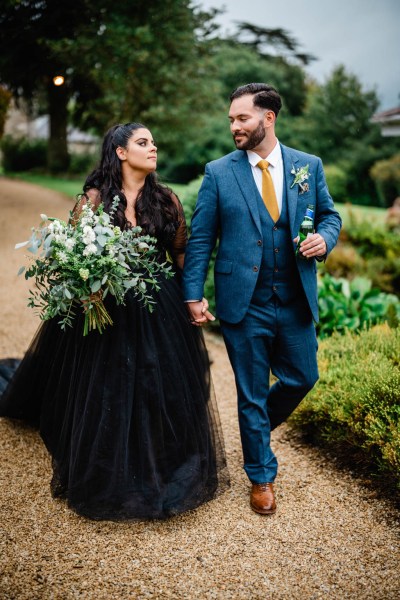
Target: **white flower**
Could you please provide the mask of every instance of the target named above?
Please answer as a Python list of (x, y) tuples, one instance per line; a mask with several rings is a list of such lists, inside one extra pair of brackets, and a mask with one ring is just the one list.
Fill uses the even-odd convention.
[(62, 264), (64, 264), (68, 262), (68, 257), (66, 253), (62, 251), (61, 251), (59, 252), (58, 252), (56, 256), (57, 256), (58, 261)]
[(52, 222), (47, 226), (47, 228), (48, 232), (52, 234), (58, 234), (62, 232), (63, 230), (63, 228), (60, 222), (56, 220)]
[(73, 238), (68, 238), (65, 242), (65, 246), (67, 250), (71, 251), (74, 247), (76, 243), (76, 240)]
[(54, 236), (54, 240), (58, 243), (65, 244), (67, 237), (65, 233), (61, 233), (59, 234), (55, 234)]
[(86, 245), (91, 244), (94, 240), (95, 242), (96, 237), (95, 233), (91, 227), (87, 225), (83, 227), (83, 234), (82, 239), (85, 244)]
[(83, 251), (83, 255), (86, 256), (90, 255), (91, 254), (96, 254), (97, 250), (97, 248), (95, 244), (89, 243)]

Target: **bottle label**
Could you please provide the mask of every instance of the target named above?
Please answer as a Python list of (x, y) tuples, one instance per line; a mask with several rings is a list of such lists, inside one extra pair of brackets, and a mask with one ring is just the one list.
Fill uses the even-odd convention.
[(310, 217), (308, 218), (313, 219), (314, 215), (314, 211), (311, 209), (307, 208), (305, 213), (305, 217)]

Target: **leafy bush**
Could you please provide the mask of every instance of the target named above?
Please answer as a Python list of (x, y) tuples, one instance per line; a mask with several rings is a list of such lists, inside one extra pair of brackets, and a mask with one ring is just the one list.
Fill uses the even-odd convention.
[(86, 153), (71, 153), (70, 158), (70, 162), (68, 170), (68, 174), (73, 175), (88, 175), (95, 167), (98, 161), (98, 157), (97, 154), (85, 152)]
[(346, 244), (339, 242), (332, 253), (328, 257), (325, 263), (321, 263), (319, 266), (319, 271), (323, 273), (328, 273), (335, 277), (339, 277), (352, 278), (357, 275), (365, 274), (366, 267), (365, 260), (363, 259), (352, 245)]
[(375, 183), (379, 196), (384, 206), (391, 206), (396, 196), (400, 195), (400, 152), (388, 159), (375, 162), (370, 171), (371, 176)]
[[(400, 294), (400, 237), (397, 232), (382, 224), (375, 224), (371, 215), (372, 222), (365, 219), (360, 220), (350, 211), (348, 224), (341, 233), (341, 239), (339, 247), (329, 256), (326, 265), (321, 269), (336, 276), (341, 275), (348, 276), (361, 274), (371, 279), (373, 286), (386, 292)], [(355, 259), (351, 252), (347, 252), (350, 262), (346, 265), (342, 264), (340, 269), (337, 261), (344, 258), (343, 246), (348, 248), (350, 244), (357, 252), (361, 260)]]
[(392, 258), (400, 255), (400, 236), (390, 231), (387, 227), (380, 225), (376, 225), (372, 222), (365, 220), (360, 221), (350, 214), (350, 221), (345, 233), (346, 238), (355, 246), (363, 257), (367, 259), (377, 256), (388, 258)]
[(182, 203), (184, 208), (186, 220), (188, 227), (190, 227), (191, 220), (195, 207), (199, 190), (202, 182), (203, 177), (200, 177), (190, 182), (185, 188), (185, 191), (181, 198)]
[(28, 140), (24, 138), (16, 139), (5, 135), (1, 142), (1, 148), (3, 155), (3, 167), (6, 172), (18, 172), (30, 170), (36, 168), (45, 168), (47, 163), (47, 142), (43, 140)]
[(370, 280), (363, 277), (356, 277), (352, 281), (342, 278), (337, 279), (325, 273), (318, 281), (319, 294), (318, 299), (319, 305), (320, 321), (318, 325), (318, 333), (321, 338), (331, 335), (334, 331), (342, 333), (347, 330), (357, 331), (388, 320), (389, 316), (388, 309), (394, 307), (396, 316), (400, 317), (400, 301), (395, 295), (382, 292), (378, 288), (373, 288)]
[(348, 176), (344, 169), (336, 165), (326, 165), (324, 168), (326, 178), (330, 193), (334, 199), (338, 202), (345, 202), (348, 198), (348, 194), (346, 193), (348, 181)]
[(343, 337), (335, 333), (331, 338), (321, 341), (319, 353), (320, 379), (314, 389), (310, 392), (290, 418), (292, 424), (311, 436), (314, 441), (326, 443), (337, 450), (357, 450), (366, 464), (373, 465), (375, 470), (393, 475), (400, 489), (400, 328), (391, 329), (386, 325), (381, 325), (357, 335), (348, 331)]

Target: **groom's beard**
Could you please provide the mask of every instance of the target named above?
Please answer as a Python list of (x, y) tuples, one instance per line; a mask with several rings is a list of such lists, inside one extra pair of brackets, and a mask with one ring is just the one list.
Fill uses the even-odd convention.
[(259, 145), (264, 139), (266, 134), (265, 129), (263, 125), (263, 121), (260, 121), (259, 124), (255, 130), (248, 134), (240, 134), (243, 139), (240, 141), (236, 140), (236, 136), (233, 135), (234, 142), (237, 148), (243, 150), (251, 150)]

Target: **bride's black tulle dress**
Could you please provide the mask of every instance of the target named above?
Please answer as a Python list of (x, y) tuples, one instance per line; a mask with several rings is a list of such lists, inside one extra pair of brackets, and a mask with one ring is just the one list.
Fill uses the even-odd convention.
[(229, 486), (229, 482), (217, 409), (210, 379), (209, 361), (201, 330), (190, 324), (177, 274), (171, 279), (160, 278), (161, 289), (154, 293), (158, 305), (152, 314), (131, 293), (127, 294), (125, 306), (117, 306), (112, 298), (107, 298), (107, 307), (114, 324), (106, 328), (103, 334), (93, 331), (83, 338), (83, 316), (76, 317), (74, 327), (63, 332), (55, 320), (45, 322), (40, 328), (0, 401), (0, 416), (24, 420), (39, 428), (41, 436), (52, 457), (54, 474), (51, 484), (53, 496), (66, 498), (70, 507), (80, 514), (93, 519), (125, 520), (136, 519), (163, 519), (194, 508), (218, 495)]

